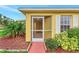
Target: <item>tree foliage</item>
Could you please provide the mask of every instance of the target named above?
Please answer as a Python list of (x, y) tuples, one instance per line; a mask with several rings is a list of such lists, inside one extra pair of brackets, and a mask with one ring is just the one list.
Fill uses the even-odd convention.
[(24, 35), (25, 33), (25, 21), (15, 21), (10, 19), (6, 17), (2, 18), (1, 16), (3, 15), (0, 15), (0, 25), (3, 25), (5, 27), (1, 30), (3, 31), (0, 31), (0, 37), (4, 37), (9, 36), (16, 37), (18, 35)]

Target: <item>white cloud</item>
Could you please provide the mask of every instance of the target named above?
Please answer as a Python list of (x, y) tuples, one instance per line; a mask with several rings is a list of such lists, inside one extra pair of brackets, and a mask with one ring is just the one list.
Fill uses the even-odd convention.
[(1, 8), (5, 9), (9, 11), (21, 13), (16, 9), (3, 5), (0, 5), (0, 9)]

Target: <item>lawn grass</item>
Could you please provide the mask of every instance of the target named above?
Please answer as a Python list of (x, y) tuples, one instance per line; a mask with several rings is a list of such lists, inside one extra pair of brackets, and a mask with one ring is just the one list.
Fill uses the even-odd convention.
[(15, 51), (11, 50), (0, 50), (0, 53), (29, 53), (26, 51), (19, 51), (13, 50)]

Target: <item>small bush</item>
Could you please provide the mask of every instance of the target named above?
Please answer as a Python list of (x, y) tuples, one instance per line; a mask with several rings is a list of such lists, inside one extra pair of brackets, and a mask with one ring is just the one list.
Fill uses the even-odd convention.
[(75, 38), (75, 36), (70, 38), (69, 36), (68, 38), (68, 33), (67, 32), (63, 32), (61, 33), (56, 35), (55, 38), (59, 43), (59, 44), (61, 47), (63, 49), (67, 51), (73, 51), (78, 50), (78, 41), (76, 36)]
[(69, 39), (70, 38), (74, 37), (75, 35), (79, 40), (79, 28), (74, 28), (67, 30), (67, 31)]
[(50, 39), (45, 39), (45, 43), (48, 49), (52, 50), (52, 51), (56, 50), (59, 46), (57, 40), (49, 38)]
[(68, 30), (67, 29), (68, 37), (71, 38), (76, 37), (78, 42), (78, 49), (79, 47), (79, 28), (73, 28)]

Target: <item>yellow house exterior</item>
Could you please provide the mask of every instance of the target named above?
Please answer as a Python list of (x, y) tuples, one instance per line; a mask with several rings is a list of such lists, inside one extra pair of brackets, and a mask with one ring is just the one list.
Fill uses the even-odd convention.
[(34, 41), (37, 42), (41, 41), (42, 43), (45, 39), (52, 38), (53, 38), (56, 33), (59, 33), (66, 30), (68, 28), (79, 27), (79, 10), (77, 9), (20, 9), (20, 10), (26, 17), (26, 42), (30, 42)]

